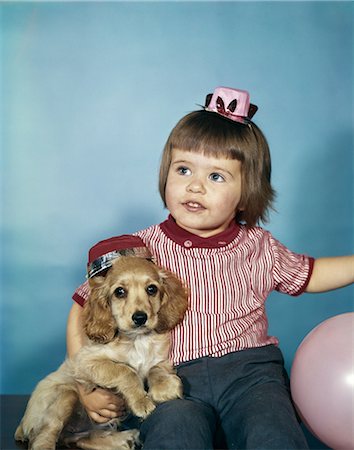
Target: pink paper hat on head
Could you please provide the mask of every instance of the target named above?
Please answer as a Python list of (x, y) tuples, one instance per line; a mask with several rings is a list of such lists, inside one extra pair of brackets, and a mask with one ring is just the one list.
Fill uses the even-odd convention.
[(248, 124), (258, 109), (257, 105), (250, 104), (250, 97), (248, 91), (225, 87), (217, 87), (212, 94), (208, 94), (206, 98), (205, 110), (216, 113), (229, 119), (244, 124)]
[(114, 260), (122, 256), (132, 256), (141, 257), (147, 259), (152, 259), (152, 255), (144, 243), (138, 236), (128, 235), (120, 235), (122, 236), (115, 237), (105, 240), (99, 242), (90, 249), (88, 257), (87, 272), (87, 277), (90, 278), (103, 272), (111, 267)]

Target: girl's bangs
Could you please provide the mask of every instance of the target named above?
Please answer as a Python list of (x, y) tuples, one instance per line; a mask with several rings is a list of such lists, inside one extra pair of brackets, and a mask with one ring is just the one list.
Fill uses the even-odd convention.
[(239, 149), (243, 146), (236, 140), (234, 135), (230, 138), (224, 135), (222, 136), (217, 136), (214, 132), (210, 133), (206, 132), (207, 133), (176, 133), (175, 136), (171, 137), (170, 144), (170, 150), (177, 149), (189, 152), (201, 153), (206, 156), (218, 158), (232, 159), (242, 161), (244, 160), (244, 152)]

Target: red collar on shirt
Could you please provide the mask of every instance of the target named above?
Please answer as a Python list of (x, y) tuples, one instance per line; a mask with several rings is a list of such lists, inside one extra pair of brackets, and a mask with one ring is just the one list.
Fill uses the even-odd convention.
[(175, 242), (187, 248), (197, 247), (202, 248), (219, 248), (227, 245), (235, 239), (239, 233), (240, 227), (234, 220), (227, 229), (216, 235), (206, 238), (201, 237), (189, 232), (177, 225), (177, 224), (171, 215), (169, 215), (168, 219), (160, 224), (162, 231), (171, 239)]

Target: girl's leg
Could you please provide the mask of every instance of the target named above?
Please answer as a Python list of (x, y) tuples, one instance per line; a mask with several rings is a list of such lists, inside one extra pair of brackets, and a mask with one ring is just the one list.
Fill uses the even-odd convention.
[(213, 449), (213, 437), (215, 429), (215, 415), (213, 409), (209, 406), (200, 402), (182, 399), (165, 402), (158, 406), (154, 412), (145, 419), (140, 428), (140, 437), (143, 442), (143, 446), (144, 450), (178, 450), (182, 449), (187, 450), (199, 450), (197, 449), (209, 450)]
[[(249, 350), (240, 353), (238, 359), (242, 368), (237, 380), (225, 390), (219, 398), (220, 414), (220, 428), (226, 444), (223, 448), (234, 449), (307, 449), (308, 445), (297, 419), (290, 397), (288, 378), (283, 365), (283, 360), (280, 350), (272, 345), (264, 348)], [(236, 393), (237, 399), (233, 397)]]
[(302, 449), (307, 449), (308, 445), (298, 422), (288, 395), (280, 386), (275, 383), (271, 383), (260, 386), (255, 386), (239, 403), (229, 410), (227, 414), (221, 419), (221, 425), (225, 438), (228, 449)]

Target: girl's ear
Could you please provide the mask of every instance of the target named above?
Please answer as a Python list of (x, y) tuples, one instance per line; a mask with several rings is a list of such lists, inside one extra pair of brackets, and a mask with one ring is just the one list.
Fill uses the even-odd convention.
[(188, 292), (186, 288), (184, 288), (180, 280), (176, 276), (169, 272), (164, 270), (160, 270), (160, 275), (164, 292), (162, 300), (162, 304), (158, 316), (159, 320), (156, 330), (159, 333), (163, 333), (168, 331), (175, 327), (179, 323), (181, 322), (188, 306)]
[(88, 299), (84, 306), (83, 319), (83, 328), (89, 339), (99, 343), (106, 343), (111, 341), (115, 337), (117, 330), (117, 325), (112, 315), (109, 294), (109, 288), (104, 277), (97, 276), (90, 279), (89, 280), (91, 291)]

